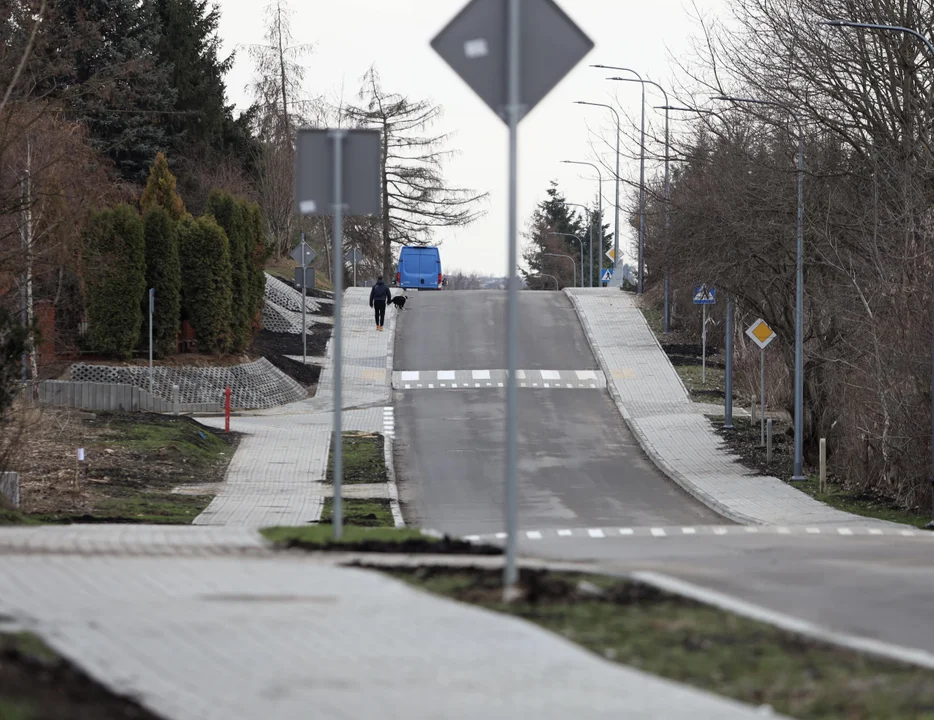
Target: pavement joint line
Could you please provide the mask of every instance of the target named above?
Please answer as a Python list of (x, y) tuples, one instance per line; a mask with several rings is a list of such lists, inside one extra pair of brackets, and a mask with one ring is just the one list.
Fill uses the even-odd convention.
[(627, 576), (633, 580), (650, 585), (660, 590), (680, 595), (723, 610), (794, 633), (843, 648), (929, 669), (934, 669), (934, 654), (922, 649), (901, 646), (873, 639), (835, 631), (725, 594), (654, 571), (634, 571)]

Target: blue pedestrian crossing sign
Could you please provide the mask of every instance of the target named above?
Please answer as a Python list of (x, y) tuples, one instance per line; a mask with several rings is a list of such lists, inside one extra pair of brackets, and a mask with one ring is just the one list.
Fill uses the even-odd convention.
[(715, 304), (716, 298), (716, 289), (703, 284), (702, 285), (696, 286), (693, 291), (693, 303), (697, 305), (711, 305)]
[(606, 283), (610, 282), (613, 276), (613, 268), (608, 268), (604, 270), (604, 271), (601, 277), (601, 282)]

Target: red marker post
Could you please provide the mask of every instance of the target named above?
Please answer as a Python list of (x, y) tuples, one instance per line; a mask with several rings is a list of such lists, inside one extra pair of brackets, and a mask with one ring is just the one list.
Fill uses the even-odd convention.
[(231, 390), (228, 386), (225, 390), (225, 433), (230, 433), (230, 424), (231, 402)]

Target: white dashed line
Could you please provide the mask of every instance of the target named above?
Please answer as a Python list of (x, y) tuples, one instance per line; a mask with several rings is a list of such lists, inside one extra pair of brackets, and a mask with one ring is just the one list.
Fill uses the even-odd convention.
[(759, 532), (759, 528), (751, 526), (748, 526), (744, 528), (747, 533), (754, 534)]
[(630, 528), (621, 528), (620, 530), (620, 534), (626, 536), (633, 535), (634, 533), (634, 529)]
[(684, 527), (681, 532), (685, 535), (691, 535), (696, 534), (696, 529), (692, 527)]
[(872, 535), (883, 535), (883, 531), (880, 529), (873, 528), (869, 530), (869, 534)]
[(853, 533), (851, 529), (847, 528), (838, 528), (838, 533), (841, 535), (852, 535)]
[(561, 377), (559, 371), (545, 370), (541, 370), (541, 376), (543, 380), (560, 380)]
[(791, 534), (791, 530), (789, 528), (785, 527), (779, 527), (777, 530), (778, 534), (781, 534), (786, 535)]
[(820, 534), (821, 532), (822, 531), (818, 528), (807, 528), (806, 531), (809, 534)]
[(601, 529), (589, 529), (588, 534), (593, 538), (604, 538), (606, 533)]
[(717, 535), (725, 535), (729, 532), (727, 528), (714, 528), (714, 534)]
[(420, 371), (402, 371), (401, 374), (401, 379), (403, 382), (412, 381), (418, 381), (420, 378)]
[(564, 537), (572, 536), (573, 535), (572, 530), (567, 529), (557, 530), (559, 536)]
[(450, 380), (452, 381), (456, 379), (455, 371), (437, 371), (437, 378), (440, 382), (440, 380)]
[(541, 532), (537, 531), (528, 531), (527, 534), (528, 539), (539, 540), (543, 537)]
[(489, 370), (472, 370), (472, 378), (475, 380), (491, 380), (491, 375)]
[(916, 535), (915, 531), (909, 530), (901, 530), (900, 532), (901, 536), (912, 537)]
[(666, 536), (666, 531), (662, 528), (651, 528), (651, 534), (656, 537), (662, 537)]

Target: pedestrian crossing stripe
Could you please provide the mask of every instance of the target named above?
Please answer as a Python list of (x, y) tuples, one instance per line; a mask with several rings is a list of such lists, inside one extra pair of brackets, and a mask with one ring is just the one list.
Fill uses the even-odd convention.
[[(500, 369), (480, 369), (476, 370), (406, 371), (395, 371), (392, 375), (392, 387), (398, 390), (451, 389), (497, 389), (505, 387), (508, 377), (507, 371)], [(540, 389), (602, 389), (606, 387), (606, 377), (603, 372), (591, 369), (583, 370), (517, 370), (516, 377), (518, 387)]]

